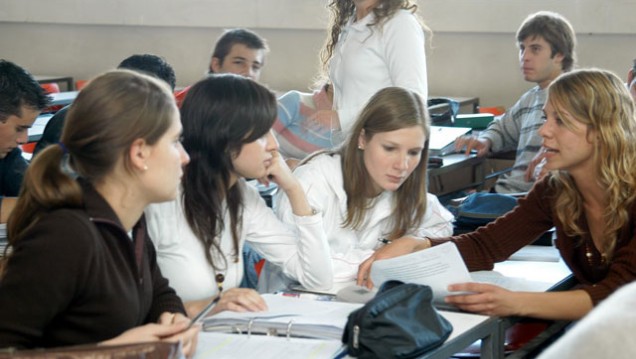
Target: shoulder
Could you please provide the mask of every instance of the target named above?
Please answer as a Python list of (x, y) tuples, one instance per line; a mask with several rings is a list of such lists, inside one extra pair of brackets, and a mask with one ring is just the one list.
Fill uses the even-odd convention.
[(404, 9), (401, 9), (397, 11), (386, 21), (385, 26), (390, 29), (411, 29), (415, 28), (419, 29), (423, 31), (422, 27), (417, 18), (414, 14), (409, 11)]
[(325, 176), (332, 177), (342, 172), (341, 165), (341, 157), (337, 154), (332, 155), (328, 153), (322, 153), (312, 158), (307, 162), (302, 165), (297, 167), (294, 171), (294, 175), (300, 178), (311, 178), (319, 175), (321, 178)]
[(74, 253), (83, 253), (92, 251), (99, 240), (99, 235), (94, 223), (92, 223), (88, 215), (82, 209), (58, 209), (46, 214), (26, 232), (22, 240), (18, 241), (26, 244), (49, 248), (52, 250), (70, 250)]

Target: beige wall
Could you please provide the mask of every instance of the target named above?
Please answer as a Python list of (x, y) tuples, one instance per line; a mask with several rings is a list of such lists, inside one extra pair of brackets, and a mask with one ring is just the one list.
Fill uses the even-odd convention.
[[(84, 79), (115, 66), (122, 59), (134, 53), (154, 53), (164, 56), (176, 69), (178, 85), (183, 86), (193, 83), (202, 76), (207, 66), (211, 47), (224, 28), (239, 26), (250, 27), (267, 39), (271, 49), (261, 80), (275, 90), (307, 89), (318, 67), (317, 55), (325, 36), (326, 13), (323, 1), (311, 0), (118, 0), (32, 0), (26, 1), (0, 0), (0, 57), (15, 61), (36, 74), (71, 75), (78, 79)], [(514, 34), (519, 24), (528, 13), (542, 9), (559, 11), (571, 20), (577, 32), (579, 65), (595, 66), (613, 70), (623, 77), (636, 54), (636, 22), (632, 19), (636, 10), (636, 1), (614, 0), (523, 1), (519, 0), (432, 0), (419, 2), (422, 15), (435, 33), (428, 52), (429, 92), (433, 94), (464, 96), (479, 96), (483, 106), (510, 105), (531, 85), (521, 79), (518, 68)]]

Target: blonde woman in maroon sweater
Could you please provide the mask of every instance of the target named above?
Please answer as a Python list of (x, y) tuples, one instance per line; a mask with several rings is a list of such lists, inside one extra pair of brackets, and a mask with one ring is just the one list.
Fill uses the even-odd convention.
[(489, 225), (469, 234), (448, 238), (416, 240), (406, 238), (398, 240), (377, 251), (374, 256), (361, 265), (358, 280), (362, 284), (373, 261), (425, 249), (449, 240), (455, 242), (469, 270), (491, 270), (495, 262), (504, 261), (513, 253), (553, 226), (557, 229), (556, 247), (580, 284), (572, 290), (560, 292), (513, 292), (494, 285), (482, 283), (461, 283), (450, 286), (451, 291), (471, 292), (475, 294), (447, 296), (446, 301), (464, 310), (481, 314), (502, 316), (517, 315), (548, 319), (574, 320), (583, 317), (597, 304), (620, 287), (636, 279), (636, 171), (636, 123), (634, 103), (623, 82), (616, 75), (603, 70), (589, 69), (563, 74), (549, 87), (548, 100), (544, 106), (545, 122), (540, 131), (547, 154), (546, 168), (551, 172), (533, 188), (514, 210)]

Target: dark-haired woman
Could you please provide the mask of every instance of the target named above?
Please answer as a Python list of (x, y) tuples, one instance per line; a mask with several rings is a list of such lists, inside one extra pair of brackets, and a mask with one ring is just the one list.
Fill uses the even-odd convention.
[[(269, 262), (282, 268), (283, 272), (308, 288), (322, 289), (331, 287), (332, 271), (321, 215), (310, 207), (302, 188), (278, 153), (278, 145), (271, 131), (277, 112), (276, 100), (272, 92), (252, 80), (235, 75), (212, 75), (191, 87), (181, 109), (184, 128), (183, 143), (192, 159), (184, 174), (181, 196), (178, 201), (150, 206), (147, 212), (150, 231), (157, 247), (160, 267), (185, 302), (189, 312), (194, 313), (222, 289), (221, 300), (214, 310), (254, 311), (266, 309), (262, 298), (252, 289), (238, 288), (243, 276), (242, 247), (246, 241)], [(261, 198), (254, 187), (246, 183), (245, 178), (257, 178), (264, 182), (272, 181), (290, 198), (293, 215), (293, 225), (282, 224)]]

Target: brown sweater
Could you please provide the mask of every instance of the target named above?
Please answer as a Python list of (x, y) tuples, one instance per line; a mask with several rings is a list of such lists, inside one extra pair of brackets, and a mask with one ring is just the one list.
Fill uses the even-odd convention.
[[(520, 199), (517, 207), (494, 222), (473, 232), (459, 236), (432, 240), (433, 246), (449, 240), (455, 241), (469, 271), (491, 270), (496, 262), (504, 261), (513, 253), (533, 241), (540, 235), (551, 228), (556, 227), (557, 239), (555, 243), (564, 261), (572, 271), (576, 279), (581, 283), (580, 288), (587, 292), (595, 305), (622, 286), (636, 279), (636, 240), (634, 240), (636, 221), (636, 205), (630, 209), (630, 221), (623, 229), (617, 242), (615, 251), (608, 265), (593, 265), (600, 259), (600, 254), (593, 245), (587, 246), (591, 251), (594, 260), (591, 264), (585, 255), (586, 249), (585, 241), (590, 241), (589, 236), (579, 237), (572, 237), (565, 234), (561, 223), (554, 212), (555, 190), (548, 185), (549, 175), (537, 183), (524, 199)], [(584, 215), (578, 222), (581, 228), (588, 228)]]
[(4, 277), (0, 281), (0, 348), (9, 346), (21, 348), (48, 347), (93, 343), (112, 338), (133, 327), (156, 321), (163, 311), (185, 313), (182, 302), (161, 274), (156, 262), (154, 247), (147, 234), (143, 217), (133, 230), (134, 241), (129, 238), (111, 207), (90, 185), (83, 183), (85, 209), (58, 209), (47, 214), (31, 228), (22, 240), (18, 241), (8, 262)]

